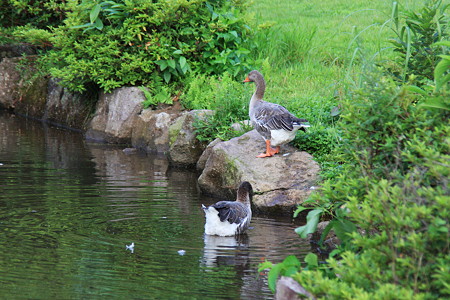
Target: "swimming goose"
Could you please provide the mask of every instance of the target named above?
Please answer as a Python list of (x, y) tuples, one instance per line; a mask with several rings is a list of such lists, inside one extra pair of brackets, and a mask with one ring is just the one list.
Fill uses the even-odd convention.
[[(284, 107), (278, 104), (267, 102), (263, 100), (266, 85), (263, 77), (261, 73), (255, 70), (254, 70), (249, 73), (244, 82), (255, 82), (256, 86), (256, 90), (251, 98), (249, 108), (249, 114), (252, 125), (262, 136), (265, 140), (266, 144), (266, 152), (259, 155), (256, 157), (268, 157), (272, 156), (280, 151), (280, 145), (290, 142), (294, 139), (298, 128), (304, 131), (311, 126), (307, 124), (308, 120), (297, 118)], [(275, 149), (270, 146), (276, 146)]]
[(243, 233), (248, 229), (252, 217), (251, 206), (251, 202), (253, 194), (253, 190), (251, 184), (245, 181), (238, 188), (236, 201), (220, 201), (208, 207), (202, 205), (202, 209), (204, 210), (206, 219), (205, 228), (205, 233), (208, 235), (229, 236), (236, 235)]

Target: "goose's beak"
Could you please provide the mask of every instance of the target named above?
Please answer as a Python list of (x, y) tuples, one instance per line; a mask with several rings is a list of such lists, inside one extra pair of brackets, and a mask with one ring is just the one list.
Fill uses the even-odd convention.
[(243, 82), (251, 82), (251, 81), (248, 77), (248, 75), (244, 80)]

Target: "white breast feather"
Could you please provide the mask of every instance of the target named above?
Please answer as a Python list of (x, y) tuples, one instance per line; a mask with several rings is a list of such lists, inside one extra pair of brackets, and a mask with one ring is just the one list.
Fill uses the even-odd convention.
[(209, 235), (230, 236), (235, 235), (237, 229), (239, 225), (235, 223), (231, 224), (227, 221), (221, 222), (218, 215), (218, 211), (213, 207), (209, 207), (205, 212), (206, 219), (205, 228), (205, 233)]
[(271, 130), (271, 145), (276, 146), (284, 144), (289, 142), (293, 140), (295, 137), (297, 130), (288, 131), (286, 130), (280, 129), (278, 130)]
[(292, 131), (288, 131), (283, 129), (273, 130), (271, 130), (271, 144), (272, 146), (276, 146), (288, 143), (294, 139), (299, 128), (304, 127), (309, 127), (309, 125), (294, 125), (294, 129)]

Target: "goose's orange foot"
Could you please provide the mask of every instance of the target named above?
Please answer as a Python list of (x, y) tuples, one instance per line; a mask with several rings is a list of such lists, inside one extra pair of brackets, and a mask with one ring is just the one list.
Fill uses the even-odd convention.
[(269, 146), (269, 147), (266, 148), (266, 153), (262, 153), (255, 157), (261, 158), (268, 157), (274, 156), (272, 155), (279, 153), (280, 149), (280, 148), (278, 145), (275, 149)]
[(273, 156), (273, 155), (265, 153), (262, 153), (256, 156), (258, 158), (270, 157)]

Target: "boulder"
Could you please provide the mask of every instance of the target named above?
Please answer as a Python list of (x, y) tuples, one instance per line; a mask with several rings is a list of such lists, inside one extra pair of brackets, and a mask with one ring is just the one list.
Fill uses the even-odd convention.
[(110, 93), (101, 93), (97, 105), (95, 114), (88, 126), (86, 133), (86, 138), (92, 140), (110, 143), (121, 143), (130, 144), (133, 127), (142, 108), (142, 102), (146, 99), (144, 94), (138, 87), (125, 87), (116, 89)]
[[(19, 102), (16, 103), (14, 109), (15, 113), (42, 120), (45, 114), (46, 108), (48, 78), (41, 76), (32, 78), (30, 73), (22, 76), (19, 89), (20, 97)], [(26, 71), (29, 72), (33, 72), (32, 67)]]
[(19, 84), (21, 77), (19, 72), (16, 68), (19, 61), (19, 58), (4, 58), (0, 63), (0, 107), (9, 109), (13, 109), (20, 100)]
[(88, 117), (95, 105), (96, 99), (94, 99), (87, 93), (77, 93), (71, 92), (66, 88), (59, 85), (59, 79), (51, 78), (48, 83), (48, 90), (45, 114), (44, 113), (43, 120), (45, 121), (62, 126), (80, 130), (84, 129), (88, 121)]
[(223, 141), (222, 140), (218, 138), (217, 138), (209, 144), (208, 145), (198, 160), (196, 164), (196, 167), (198, 171), (201, 171), (205, 169), (206, 163), (209, 157), (214, 146), (219, 143)]
[[(36, 70), (33, 65), (35, 57), (29, 57), (25, 58), (18, 57), (14, 58), (4, 58), (0, 63), (0, 106), (9, 109), (14, 110), (15, 113), (41, 120), (45, 112), (47, 91), (47, 87), (48, 79), (43, 76), (35, 76)], [(17, 67), (20, 66), (20, 71)]]
[[(72, 93), (58, 84), (58, 80), (44, 76), (35, 76), (36, 71), (33, 65), (34, 57), (23, 58), (19, 57), (17, 58), (4, 58), (0, 63), (0, 107), (10, 109), (19, 114), (36, 119), (67, 127), (82, 130), (95, 102), (86, 94)], [(21, 62), (25, 59), (29, 61), (25, 63)], [(21, 65), (20, 71), (16, 68)]]
[(215, 145), (209, 147), (200, 158), (197, 167), (203, 170), (198, 180), (199, 188), (205, 193), (217, 197), (231, 199), (235, 198), (235, 192), (241, 181), (249, 181), (252, 185), (255, 192), (253, 199), (253, 204), (256, 209), (263, 212), (278, 212), (284, 214), (291, 214), (294, 208), (307, 199), (314, 187), (318, 178), (319, 166), (308, 153), (299, 150), (289, 145), (282, 146), (281, 153), (269, 158), (256, 158), (258, 154), (265, 151), (265, 142), (256, 131), (252, 130), (243, 135), (224, 142), (215, 141)]
[(193, 110), (182, 114), (169, 128), (169, 144), (170, 146), (168, 156), (171, 165), (181, 166), (186, 167), (191, 166), (195, 166), (207, 145), (206, 143), (201, 142), (196, 138), (196, 134), (194, 128), (194, 122), (196, 118), (205, 118), (209, 115), (213, 114), (213, 111), (209, 110)]
[(25, 56), (23, 55), (29, 56), (37, 54), (37, 49), (30, 45), (24, 44), (6, 44), (4, 45), (0, 45), (0, 61), (4, 59), (5, 58), (20, 57)]
[(145, 109), (139, 115), (135, 123), (131, 139), (132, 146), (147, 152), (154, 152), (163, 153), (169, 151), (169, 127), (175, 123), (178, 118), (183, 114), (179, 111), (157, 110)]
[(282, 276), (277, 282), (276, 287), (276, 291), (275, 300), (289, 300), (312, 299), (316, 299), (315, 297), (296, 281), (290, 277)]

